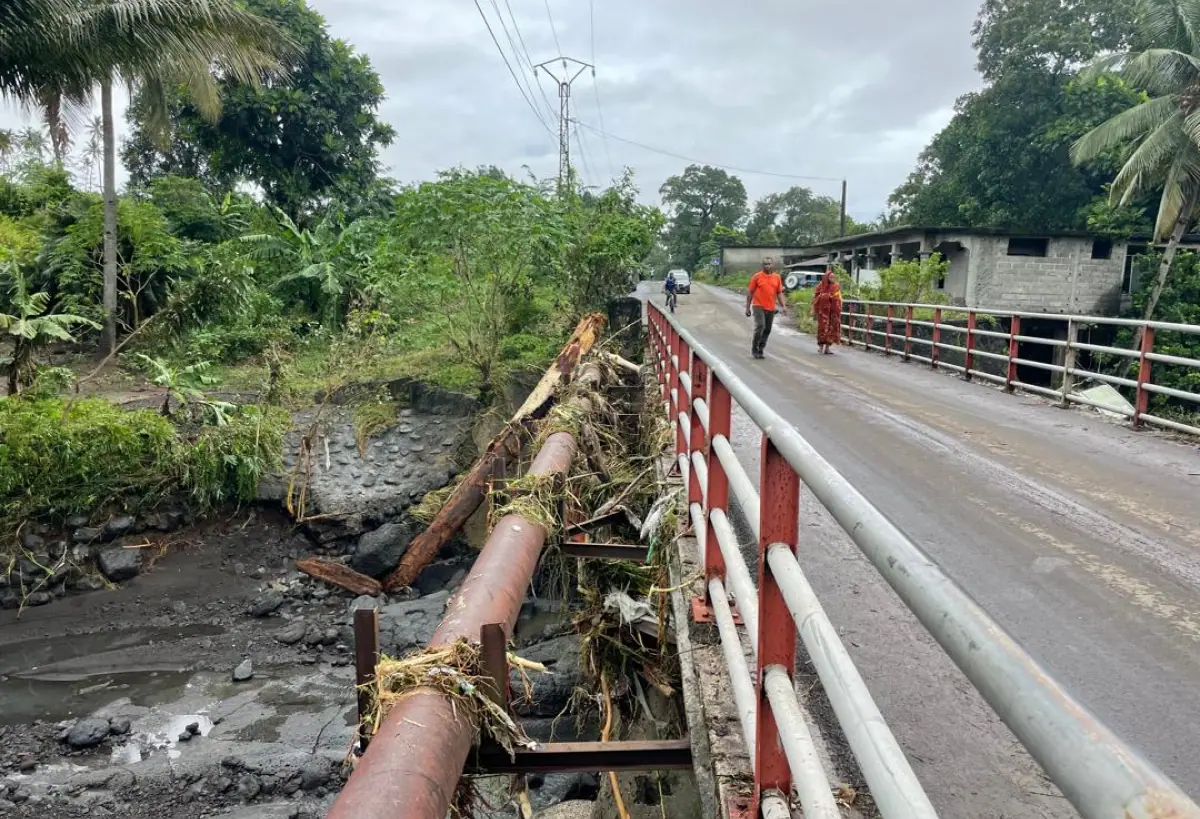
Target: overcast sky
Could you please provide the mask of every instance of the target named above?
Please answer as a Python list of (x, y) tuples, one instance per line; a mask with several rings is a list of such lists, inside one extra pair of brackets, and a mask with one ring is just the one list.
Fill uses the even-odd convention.
[[(581, 126), (571, 152), (586, 182), (598, 185), (625, 166), (634, 167), (646, 201), (658, 202), (657, 190), (667, 176), (680, 172), (688, 162), (636, 147), (633, 142), (710, 163), (782, 174), (849, 179), (850, 213), (871, 219), (885, 208), (887, 196), (909, 174), (922, 147), (949, 121), (956, 97), (979, 86), (969, 32), (979, 4), (967, 0), (595, 0), (593, 30), (588, 0), (483, 0), (479, 2), (522, 83), (532, 72), (519, 69), (497, 11), (515, 39), (509, 5), (534, 63), (563, 54), (597, 64), (595, 86), (588, 71), (574, 85), (572, 117), (599, 131), (602, 110), (607, 139)], [(557, 169), (557, 141), (524, 102), (472, 0), (309, 0), (325, 16), (335, 36), (345, 38), (370, 57), (388, 92), (381, 116), (396, 128), (398, 138), (383, 156), (391, 174), (403, 181), (428, 178), (441, 167), (495, 164), (515, 174), (526, 164), (539, 176), (553, 176)], [(798, 183), (836, 197), (840, 184), (740, 173), (751, 199)], [(557, 89), (543, 74), (541, 85), (553, 113), (534, 84), (534, 101), (549, 128), (556, 131)], [(0, 109), (0, 126), (19, 125), (20, 113)]]

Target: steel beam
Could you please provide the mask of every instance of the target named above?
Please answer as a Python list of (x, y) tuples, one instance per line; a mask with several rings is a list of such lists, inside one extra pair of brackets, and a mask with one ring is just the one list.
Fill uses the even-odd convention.
[(517, 749), (514, 759), (502, 749), (494, 748), (480, 749), (472, 773), (500, 774), (688, 770), (693, 767), (690, 740), (684, 738), (675, 740), (555, 743), (541, 743), (534, 749)]

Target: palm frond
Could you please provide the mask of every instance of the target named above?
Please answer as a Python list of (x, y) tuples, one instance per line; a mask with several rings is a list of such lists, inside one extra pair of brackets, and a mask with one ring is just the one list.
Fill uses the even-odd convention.
[(1170, 97), (1159, 97), (1131, 108), (1102, 123), (1079, 139), (1071, 148), (1071, 158), (1077, 164), (1085, 163), (1134, 140), (1142, 139), (1155, 132), (1169, 121), (1178, 120), (1178, 124), (1182, 124), (1182, 116), (1175, 100)]
[(1111, 197), (1114, 202), (1127, 203), (1143, 190), (1163, 179), (1181, 151), (1187, 149), (1188, 141), (1182, 129), (1182, 113), (1177, 110), (1137, 146), (1111, 184)]

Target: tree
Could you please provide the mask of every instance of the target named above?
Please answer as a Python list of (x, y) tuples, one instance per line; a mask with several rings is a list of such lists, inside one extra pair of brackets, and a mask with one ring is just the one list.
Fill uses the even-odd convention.
[(665, 222), (660, 211), (637, 203), (637, 191), (631, 171), (627, 170), (620, 180), (598, 195), (572, 196), (569, 200), (568, 222), (574, 236), (566, 255), (564, 277), (573, 315), (579, 316), (591, 310), (602, 309), (610, 298), (628, 293), (635, 285), (655, 244), (655, 238)]
[(670, 215), (666, 239), (673, 263), (692, 271), (701, 263), (700, 247), (711, 235), (717, 224), (733, 229), (740, 227), (747, 214), (747, 193), (741, 180), (723, 170), (709, 166), (689, 165), (682, 175), (669, 177), (659, 191)]
[(9, 259), (0, 264), (0, 269), (10, 281), (9, 312), (0, 312), (0, 331), (7, 335), (13, 346), (11, 356), (4, 362), (6, 371), (8, 394), (16, 396), (25, 385), (31, 383), (36, 373), (34, 354), (38, 348), (51, 341), (73, 342), (70, 328), (81, 325), (95, 328), (99, 326), (87, 318), (65, 313), (47, 313), (51, 299), (45, 292), (29, 293), (25, 278), (17, 265)]
[(1097, 124), (1134, 104), (1140, 97), (1128, 84), (1103, 78), (1071, 82), (1056, 75), (1035, 71), (1008, 74), (983, 90), (960, 99), (955, 117), (920, 155), (917, 168), (888, 201), (910, 225), (985, 227), (1036, 231), (1085, 228), (1092, 203), (1106, 195), (1104, 187), (1116, 165), (1115, 155), (1097, 156), (1093, 163), (1079, 167), (1071, 163), (1070, 145)]
[(393, 319), (405, 322), (438, 317), (438, 330), (462, 360), (476, 370), (485, 395), (496, 389), (503, 339), (514, 331), (535, 335), (544, 327), (514, 327), (521, 312), (530, 310), (536, 281), (559, 276), (571, 234), (561, 206), (532, 186), (520, 184), (506, 177), (457, 170), (440, 174), (438, 180), (403, 190), (397, 198), (395, 212), (375, 260), (377, 287), (386, 289)]
[(153, 123), (146, 118), (144, 98), (136, 94), (129, 112), (133, 133), (122, 152), (135, 184), (146, 184), (152, 177), (168, 173), (196, 176), (213, 185), (226, 188), (239, 179), (260, 186), (267, 200), (284, 211), (295, 223), (303, 223), (315, 207), (335, 199), (352, 199), (368, 190), (378, 175), (377, 151), (391, 143), (395, 132), (376, 118), (385, 91), (368, 58), (355, 52), (348, 43), (330, 37), (324, 19), (303, 0), (246, 0), (247, 7), (275, 23), (299, 45), (297, 55), (287, 63), (288, 79), (260, 86), (233, 76), (220, 81), (221, 117), (211, 122), (184, 95), (176, 95), (169, 104), (170, 134), (166, 140), (156, 138)]
[[(1143, 317), (1150, 321), (1166, 284), (1181, 239), (1193, 221), (1200, 190), (1200, 99), (1200, 8), (1188, 0), (1141, 0), (1138, 7), (1137, 40), (1143, 48), (1096, 59), (1083, 76), (1097, 78), (1110, 72), (1148, 94), (1141, 101), (1088, 132), (1073, 146), (1072, 158), (1081, 164), (1132, 145), (1125, 162), (1111, 183), (1110, 202), (1125, 205), (1147, 191), (1162, 190), (1154, 234), (1157, 241), (1167, 241), (1154, 286), (1145, 304)], [(1142, 333), (1140, 329), (1135, 342), (1140, 346)]]
[(1128, 0), (985, 0), (973, 29), (980, 73), (988, 80), (994, 82), (1013, 73), (1036, 73), (1065, 76), (1100, 54), (1117, 50), (1126, 45), (1133, 30), (1133, 3)]
[[(116, 156), (112, 85), (117, 78), (139, 87), (159, 104), (153, 110), (163, 111), (168, 86), (185, 87), (197, 108), (212, 117), (219, 106), (214, 71), (252, 83), (277, 64), (277, 55), (288, 50), (290, 43), (274, 26), (231, 0), (194, 0), (186, 4), (167, 0), (109, 0), (83, 3), (66, 0), (15, 0), (0, 25), (0, 49), (10, 46), (14, 50), (0, 58), (0, 92), (42, 107), (52, 134), (60, 134), (63, 106), (89, 101), (96, 84), (100, 87), (104, 159), (105, 233), (103, 302), (106, 315), (104, 345), (110, 352), (116, 350), (117, 272), (117, 203), (115, 177)], [(22, 33), (12, 27), (13, 20), (28, 26)]]
[[(756, 202), (746, 230), (747, 235), (753, 244), (804, 247), (836, 238), (840, 235), (841, 206), (839, 201), (831, 197), (816, 195), (806, 187), (796, 186), (783, 193), (768, 195)], [(847, 234), (855, 234), (859, 226), (848, 218)]]

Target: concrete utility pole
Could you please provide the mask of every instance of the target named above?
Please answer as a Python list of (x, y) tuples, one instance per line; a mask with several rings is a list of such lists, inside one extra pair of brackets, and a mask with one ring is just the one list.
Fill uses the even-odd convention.
[[(558, 83), (560, 104), (559, 127), (560, 145), (559, 184), (560, 188), (566, 184), (570, 176), (570, 97), (572, 83), (587, 69), (591, 69), (594, 78), (595, 72), (595, 65), (572, 58), (560, 57), (533, 66), (536, 79), (539, 70), (544, 71)], [(561, 69), (556, 65), (561, 63)]]
[(845, 237), (846, 233), (847, 211), (847, 182), (844, 178), (841, 183), (840, 229), (840, 237)]

